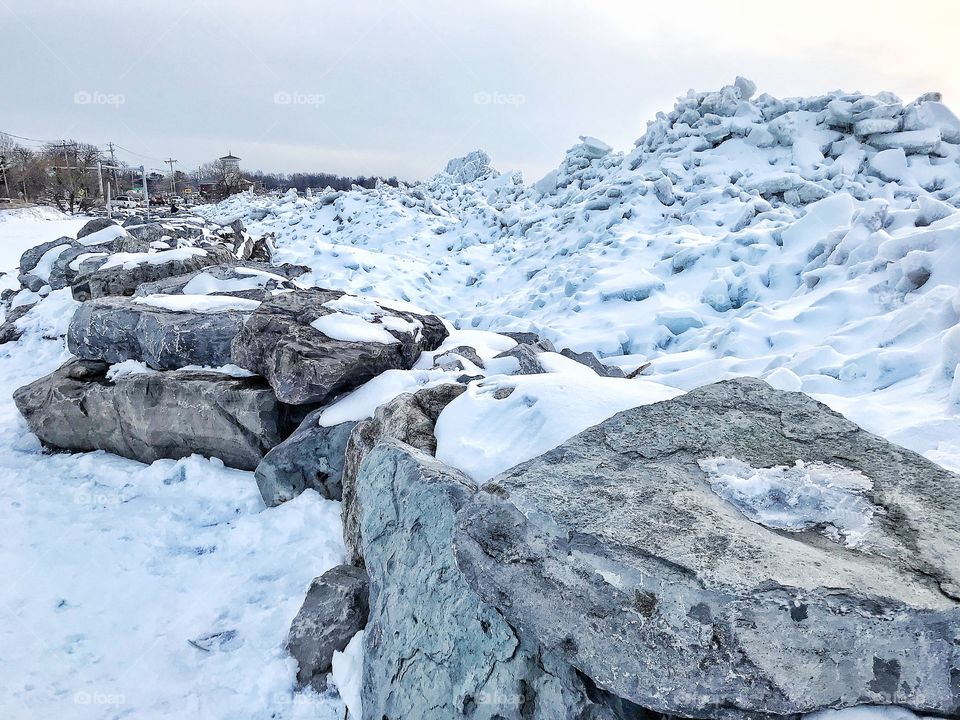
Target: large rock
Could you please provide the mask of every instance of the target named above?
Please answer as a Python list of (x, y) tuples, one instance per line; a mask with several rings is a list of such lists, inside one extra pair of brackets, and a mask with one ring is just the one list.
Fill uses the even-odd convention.
[(231, 344), (249, 314), (249, 310), (227, 309), (215, 312), (196, 312), (171, 310), (143, 303), (142, 299), (122, 297), (106, 297), (84, 303), (78, 308), (70, 322), (67, 335), (68, 347), (73, 354), (83, 359), (104, 361), (113, 364), (132, 359), (143, 362), (153, 369), (164, 370), (176, 369), (192, 365), (219, 367), (231, 362)]
[(614, 714), (612, 708), (591, 701), (589, 688), (572, 668), (518, 634), (497, 610), (485, 603), (467, 584), (457, 568), (452, 544), (457, 513), (477, 492), (469, 479), (426, 454), (393, 440), (384, 440), (365, 458), (358, 482), (363, 532), (363, 552), (370, 584), (369, 619), (364, 636), (364, 661), (362, 696), (363, 718), (469, 718), (477, 720), (546, 720), (633, 717)]
[(131, 296), (140, 284), (178, 275), (189, 273), (204, 267), (226, 263), (234, 259), (230, 249), (224, 246), (215, 245), (202, 248), (184, 248), (152, 253), (134, 253), (109, 267), (103, 267), (77, 277), (72, 284), (72, 297), (81, 302), (106, 296), (116, 295)]
[(307, 489), (314, 489), (324, 497), (333, 500), (342, 500), (342, 478), (347, 443), (356, 422), (350, 421), (327, 427), (319, 425), (318, 418), (324, 412), (322, 408), (308, 414), (296, 431), (269, 452), (257, 467), (255, 475), (263, 500), (269, 508), (292, 499)]
[(237, 262), (233, 263), (209, 266), (193, 272), (141, 284), (133, 294), (138, 297), (159, 294), (171, 295), (182, 294), (206, 294), (213, 293), (262, 300), (271, 296), (275, 290), (291, 290), (297, 287), (287, 276), (279, 273), (271, 266), (253, 262)]
[(387, 438), (400, 441), (430, 455), (436, 454), (437, 443), (434, 431), (438, 416), (448, 404), (466, 390), (466, 385), (445, 383), (411, 393), (403, 393), (378, 408), (373, 417), (358, 423), (350, 434), (346, 445), (344, 465), (341, 478), (342, 486), (344, 538), (351, 564), (363, 566), (361, 543), (360, 506), (357, 491), (357, 478), (362, 462), (377, 444)]
[(739, 379), (707, 386), (672, 400), (629, 410), (583, 432), (551, 451), (499, 475), (462, 515), (455, 540), (458, 562), (472, 589), (499, 610), (510, 624), (534, 635), (547, 651), (558, 653), (608, 693), (661, 713), (699, 718), (736, 717), (753, 714), (784, 716), (861, 704), (894, 704), (932, 715), (957, 715), (960, 703), (960, 478), (917, 455), (873, 436), (803, 394), (775, 391), (759, 380)]
[(228, 466), (252, 471), (269, 449), (279, 443), (287, 428), (285, 410), (261, 378), (236, 378), (209, 372), (183, 371), (126, 375), (111, 382), (106, 379), (107, 364), (95, 361), (72, 360), (51, 374), (15, 391), (13, 399), (32, 431), (48, 447), (77, 452), (101, 449), (146, 463), (162, 458), (182, 458), (195, 453), (220, 459)]
[(77, 240), (78, 240), (112, 226), (117, 225), (117, 223), (111, 219), (107, 218), (93, 218), (82, 226), (80, 230), (77, 233)]
[[(389, 369), (411, 367), (422, 351), (435, 349), (447, 335), (443, 322), (435, 316), (394, 309), (336, 291), (317, 289), (304, 289), (278, 295), (266, 301), (251, 316), (233, 343), (233, 357), (236, 364), (266, 377), (282, 401), (294, 404), (327, 402), (338, 394), (351, 390)], [(352, 339), (337, 339), (312, 326), (328, 315), (335, 315), (333, 321), (348, 320), (343, 335)], [(355, 331), (378, 339), (353, 340)], [(371, 316), (369, 322), (361, 322), (363, 314)], [(345, 308), (362, 308), (357, 314)]]
[(326, 675), (331, 671), (334, 651), (343, 651), (354, 635), (366, 626), (369, 606), (369, 592), (367, 576), (365, 570), (347, 565), (340, 565), (329, 570), (312, 582), (303, 604), (290, 626), (287, 647), (298, 663), (297, 679), (300, 686), (309, 685), (322, 693), (327, 687)]

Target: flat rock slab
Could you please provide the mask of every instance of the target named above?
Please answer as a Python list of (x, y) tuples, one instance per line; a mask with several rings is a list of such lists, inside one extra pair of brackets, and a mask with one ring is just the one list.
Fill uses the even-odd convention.
[(106, 297), (84, 303), (78, 308), (70, 322), (67, 335), (68, 347), (73, 354), (83, 359), (104, 361), (113, 364), (128, 360), (140, 361), (157, 370), (176, 369), (192, 365), (219, 367), (231, 362), (231, 344), (250, 312), (238, 310), (225, 310), (214, 312), (197, 312), (170, 310), (144, 303), (140, 298)]
[(235, 378), (216, 373), (187, 371), (127, 375), (111, 382), (106, 379), (106, 363), (73, 359), (51, 374), (15, 391), (13, 399), (32, 431), (46, 447), (76, 452), (103, 450), (147, 463), (163, 458), (179, 459), (195, 453), (220, 459), (228, 466), (252, 471), (270, 448), (279, 443), (284, 433), (285, 411), (261, 378)]
[(672, 400), (625, 411), (495, 478), (461, 516), (455, 540), (459, 566), (471, 587), (518, 627), (561, 655), (609, 693), (662, 713), (693, 717), (741, 717), (743, 713), (786, 715), (864, 704), (897, 704), (925, 714), (954, 715), (960, 706), (960, 478), (921, 457), (868, 433), (804, 394), (775, 391), (760, 380), (738, 379), (707, 386)]
[(220, 244), (197, 248), (181, 248), (153, 253), (133, 253), (122, 262), (113, 257), (110, 261), (118, 260), (117, 264), (107, 267), (102, 267), (76, 277), (71, 286), (73, 298), (81, 302), (107, 296), (131, 296), (141, 284), (192, 272), (208, 266), (229, 263), (236, 260), (229, 248)]
[[(422, 350), (434, 350), (448, 334), (441, 320), (435, 316), (396, 309), (337, 291), (317, 289), (302, 289), (278, 295), (264, 302), (251, 316), (233, 343), (232, 355), (235, 363), (267, 378), (280, 400), (292, 404), (323, 403), (342, 393), (353, 389), (389, 369), (412, 367)], [(347, 330), (341, 334), (328, 328), (326, 333), (314, 327), (313, 323), (333, 315), (333, 326)]]

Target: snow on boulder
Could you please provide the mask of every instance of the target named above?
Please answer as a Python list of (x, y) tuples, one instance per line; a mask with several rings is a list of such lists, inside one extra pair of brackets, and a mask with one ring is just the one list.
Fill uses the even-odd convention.
[(192, 272), (207, 266), (222, 264), (235, 260), (230, 248), (222, 245), (216, 245), (204, 248), (191, 247), (166, 250), (150, 253), (117, 253), (111, 256), (97, 270), (77, 276), (72, 285), (73, 297), (81, 302), (111, 295), (132, 295), (141, 284)]
[(339, 394), (353, 389), (383, 372), (393, 368), (410, 369), (422, 350), (434, 350), (448, 334), (441, 320), (433, 315), (409, 311), (409, 306), (385, 300), (373, 300), (336, 291), (312, 288), (282, 293), (266, 300), (253, 312), (233, 342), (232, 355), (235, 363), (267, 378), (280, 400), (293, 404), (300, 404), (329, 401)]
[(884, 180), (888, 182), (902, 181), (907, 174), (909, 169), (906, 154), (903, 148), (898, 147), (880, 151), (869, 160), (869, 166)]
[(218, 367), (231, 362), (231, 344), (249, 314), (259, 306), (259, 301), (242, 298), (211, 295), (154, 295), (146, 297), (106, 297), (83, 303), (71, 319), (67, 336), (69, 350), (80, 358), (117, 363), (127, 360), (140, 361), (157, 370), (177, 369), (191, 365)]

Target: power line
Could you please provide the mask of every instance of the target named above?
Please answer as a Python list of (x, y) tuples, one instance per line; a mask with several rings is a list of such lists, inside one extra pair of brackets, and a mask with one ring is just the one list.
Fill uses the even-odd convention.
[(135, 152), (128, 149), (115, 143), (112, 144), (119, 149), (138, 157), (156, 161), (161, 163), (166, 161), (160, 158), (155, 157)]

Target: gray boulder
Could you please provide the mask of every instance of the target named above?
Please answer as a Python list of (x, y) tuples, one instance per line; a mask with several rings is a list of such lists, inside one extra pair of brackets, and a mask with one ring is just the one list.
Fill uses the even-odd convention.
[(510, 331), (499, 333), (514, 340), (519, 344), (523, 344), (535, 346), (535, 349), (541, 352), (556, 352), (554, 344), (550, 340), (540, 337), (537, 333), (531, 332), (515, 332)]
[(140, 284), (192, 272), (201, 268), (230, 261), (233, 257), (229, 249), (223, 246), (212, 246), (199, 249), (203, 252), (185, 257), (176, 257), (158, 262), (146, 255), (130, 268), (124, 264), (96, 270), (77, 277), (72, 284), (72, 294), (75, 299), (82, 302), (92, 299), (114, 295), (131, 296)]
[(394, 440), (384, 440), (364, 460), (358, 482), (363, 538), (363, 549), (370, 586), (369, 619), (364, 636), (363, 711), (364, 718), (469, 718), (477, 720), (559, 720), (565, 718), (617, 718), (610, 707), (594, 702), (575, 670), (519, 633), (466, 583), (457, 567), (453, 544), (457, 512), (475, 496), (475, 487), (469, 479), (426, 454)]
[(118, 224), (109, 218), (94, 218), (87, 222), (77, 233), (77, 241), (87, 236), (100, 231), (106, 228)]
[[(572, 438), (558, 448), (500, 474), (462, 515), (455, 539), (458, 563), (471, 588), (500, 611), (510, 624), (533, 634), (546, 650), (559, 654), (608, 693), (660, 713), (698, 718), (784, 716), (863, 704), (901, 705), (917, 712), (948, 716), (960, 712), (960, 480), (922, 457), (869, 434), (804, 394), (776, 391), (757, 379), (738, 379), (707, 386), (672, 400), (628, 410)], [(753, 477), (739, 486), (730, 476)]]
[(284, 275), (277, 273), (271, 266), (254, 262), (243, 262), (238, 261), (225, 264), (209, 266), (190, 273), (165, 278), (155, 281), (141, 284), (133, 294), (137, 297), (159, 294), (172, 295), (183, 294), (186, 288), (194, 293), (199, 292), (195, 287), (201, 284), (217, 287), (216, 294), (262, 300), (272, 295), (273, 291), (281, 289), (293, 289), (297, 287)]
[(28, 249), (22, 253), (19, 264), (20, 274), (25, 275), (30, 273), (34, 270), (41, 259), (48, 251), (58, 246), (65, 246), (64, 251), (68, 247), (83, 247), (75, 240), (67, 236), (64, 236), (55, 240), (43, 243)]
[(593, 369), (599, 376), (608, 377), (622, 378), (626, 375), (619, 367), (604, 365), (592, 352), (584, 352), (578, 353), (566, 348), (560, 351), (561, 355)]
[(484, 362), (478, 354), (475, 348), (468, 346), (457, 346), (435, 357), (433, 367), (443, 369), (447, 371), (465, 370), (464, 360), (470, 363), (481, 369), (485, 368)]
[(515, 358), (518, 363), (517, 369), (511, 373), (516, 375), (537, 374), (545, 372), (538, 358), (539, 354), (544, 351), (538, 345), (524, 344), (519, 344), (514, 347), (495, 356), (497, 359), (509, 357)]
[(14, 401), (32, 431), (46, 447), (75, 452), (103, 450), (147, 463), (163, 458), (179, 459), (195, 453), (221, 459), (227, 466), (252, 471), (268, 450), (280, 442), (285, 430), (285, 412), (261, 378), (235, 378), (215, 373), (187, 371), (128, 375), (111, 382), (106, 379), (107, 363), (73, 359), (51, 374), (15, 391)]
[(356, 422), (350, 421), (329, 427), (324, 427), (317, 424), (322, 408), (309, 414), (293, 434), (268, 452), (256, 469), (255, 475), (263, 500), (268, 507), (275, 506), (292, 499), (307, 489), (313, 489), (326, 498), (339, 501), (342, 497), (342, 480), (347, 442)]
[(148, 244), (154, 242), (159, 241), (166, 233), (162, 224), (157, 222), (153, 222), (140, 225), (125, 226), (126, 231), (134, 237)]
[(113, 364), (130, 359), (140, 361), (157, 370), (170, 370), (192, 365), (219, 367), (231, 362), (231, 344), (248, 315), (236, 309), (217, 312), (198, 312), (176, 311), (139, 303), (135, 299), (124, 297), (105, 297), (84, 303), (77, 309), (68, 327), (67, 340), (70, 351), (78, 357), (89, 360), (100, 360)]
[(377, 408), (373, 417), (358, 423), (351, 433), (346, 445), (344, 464), (341, 480), (342, 486), (342, 515), (344, 528), (343, 533), (350, 563), (363, 567), (363, 560), (361, 545), (360, 509), (357, 491), (357, 476), (364, 459), (378, 443), (386, 439), (395, 439), (430, 455), (435, 455), (437, 444), (434, 431), (438, 416), (448, 404), (466, 390), (466, 385), (446, 383), (412, 393), (402, 393), (389, 402)]
[[(324, 304), (342, 298), (343, 292), (310, 288), (282, 294), (266, 300), (249, 318), (233, 343), (232, 355), (235, 363), (267, 378), (277, 395), (283, 402), (298, 404), (327, 402), (337, 395), (353, 389), (389, 369), (412, 367), (422, 350), (434, 350), (447, 335), (441, 320), (434, 315), (423, 315), (381, 307), (376, 322), (395, 342), (339, 340), (329, 337), (310, 324), (335, 311)], [(389, 327), (379, 322), (386, 318), (393, 321)], [(412, 329), (398, 329), (397, 322)]]
[(331, 670), (334, 651), (343, 651), (354, 635), (366, 626), (369, 607), (369, 590), (366, 571), (347, 565), (340, 565), (329, 570), (312, 582), (303, 604), (290, 626), (287, 644), (289, 652), (298, 662), (297, 682), (301, 687), (309, 685), (319, 692), (326, 691), (328, 674)]
[(17, 321), (29, 312), (33, 305), (21, 305), (6, 311), (4, 321), (0, 326), (0, 344), (18, 341), (22, 335), (22, 332), (16, 324)]

